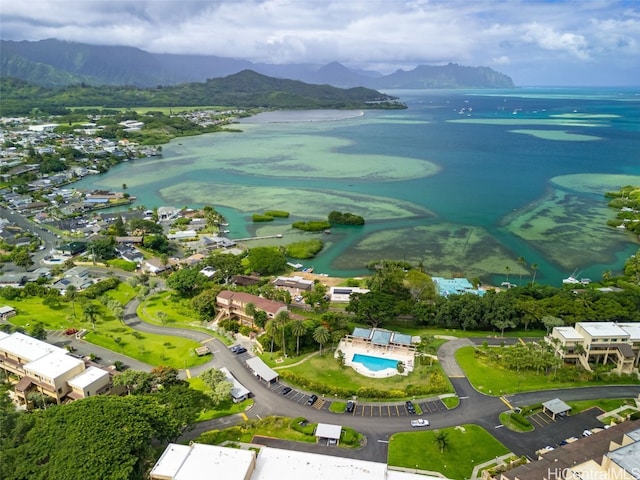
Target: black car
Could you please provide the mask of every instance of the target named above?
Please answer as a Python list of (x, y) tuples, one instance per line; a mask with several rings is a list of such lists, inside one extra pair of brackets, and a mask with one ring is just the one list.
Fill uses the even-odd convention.
[(415, 414), (415, 408), (412, 402), (407, 400), (405, 404), (407, 412), (410, 414)]
[(286, 395), (292, 391), (292, 388), (290, 387), (284, 387), (281, 393), (282, 395)]
[(234, 352), (238, 355), (247, 352), (247, 349), (245, 347), (239, 346), (240, 347), (234, 350)]
[(351, 400), (347, 401), (346, 410), (347, 413), (351, 413), (354, 411), (355, 407), (355, 402)]
[(308, 407), (309, 406), (311, 406), (318, 400), (318, 396), (314, 394), (312, 395), (311, 395), (307, 402)]

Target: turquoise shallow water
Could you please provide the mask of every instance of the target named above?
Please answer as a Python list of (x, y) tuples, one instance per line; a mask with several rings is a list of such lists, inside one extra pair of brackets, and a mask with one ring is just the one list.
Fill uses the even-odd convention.
[[(230, 219), (231, 238), (271, 232), (283, 233), (283, 242), (303, 238), (288, 228), (292, 220), (324, 218), (332, 210), (349, 211), (366, 217), (365, 227), (340, 227), (321, 237), (326, 246), (318, 257), (305, 263), (319, 272), (342, 276), (364, 275), (366, 262), (384, 257), (422, 263), (426, 271), (435, 275), (463, 275), (499, 283), (507, 278), (516, 284), (533, 280), (554, 285), (572, 273), (598, 279), (604, 270), (619, 271), (624, 260), (637, 249), (637, 240), (625, 232), (606, 227), (606, 219), (615, 214), (607, 209), (603, 192), (630, 183), (640, 184), (640, 89), (519, 89), (508, 91), (394, 91), (410, 108), (400, 111), (368, 111), (343, 118), (333, 112), (325, 115), (282, 112), (245, 120), (242, 133), (209, 135), (178, 139), (165, 146), (163, 158), (138, 160), (119, 165), (106, 174), (81, 180), (77, 188), (107, 187), (117, 189), (126, 182), (130, 193), (146, 206), (212, 204)], [(250, 223), (250, 214), (274, 208), (291, 211), (291, 219), (258, 226)]]

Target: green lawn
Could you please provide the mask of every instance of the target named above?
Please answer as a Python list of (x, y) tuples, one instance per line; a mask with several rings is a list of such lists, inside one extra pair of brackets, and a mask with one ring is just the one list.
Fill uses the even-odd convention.
[(624, 405), (635, 405), (634, 399), (600, 399), (596, 400), (576, 401), (566, 403), (571, 406), (571, 414), (573, 415), (589, 409), (595, 407), (599, 408), (605, 412), (608, 412), (616, 409)]
[(481, 427), (467, 424), (462, 426), (444, 429), (448, 443), (442, 454), (436, 440), (437, 430), (428, 430), (406, 433), (397, 433), (391, 437), (389, 442), (388, 465), (440, 472), (448, 478), (455, 480), (469, 479), (475, 465), (495, 458), (509, 452), (509, 450)]
[[(507, 369), (483, 356), (475, 356), (475, 347), (470, 346), (459, 349), (456, 353), (456, 359), (475, 388), (481, 392), (492, 395), (498, 395), (526, 391), (610, 384), (612, 382), (605, 379), (599, 381), (572, 379), (561, 381), (552, 373), (548, 375), (527, 370), (518, 371)], [(611, 377), (616, 381), (624, 381), (615, 377)]]
[[(95, 330), (90, 322), (84, 319), (81, 304), (77, 301), (73, 303), (62, 301), (59, 306), (52, 308), (42, 304), (42, 299), (37, 297), (4, 302), (16, 309), (17, 315), (11, 318), (11, 323), (24, 327), (28, 331), (35, 322), (42, 322), (47, 330), (65, 330), (69, 328), (84, 329), (88, 330), (88, 334), (84, 337), (85, 341), (131, 357), (151, 365), (165, 365), (177, 368), (187, 368), (207, 362), (208, 356), (198, 357), (193, 350), (201, 345), (194, 341), (172, 336), (163, 336), (137, 332), (116, 319), (108, 309), (97, 300), (92, 301), (100, 308), (100, 313), (95, 322)], [(117, 288), (105, 294), (115, 299), (124, 304), (135, 296), (135, 290), (126, 283), (121, 283)]]
[[(220, 405), (215, 409), (208, 409), (201, 412), (197, 421), (200, 422), (216, 418), (227, 416), (244, 412), (254, 404), (254, 399), (248, 399), (239, 403), (235, 403), (230, 400), (224, 404)], [(201, 377), (192, 377), (186, 380), (189, 384), (190, 388), (204, 392), (206, 389), (205, 385)]]
[[(422, 328), (418, 326), (409, 325), (405, 322), (400, 322), (397, 321), (385, 323), (384, 328), (416, 336), (422, 336), (426, 335), (433, 336), (437, 335), (446, 336), (452, 336), (460, 338), (475, 337), (495, 337), (500, 332), (492, 331), (475, 331), (457, 329), (437, 328)], [(547, 334), (545, 330), (537, 330), (531, 329), (526, 331), (522, 329), (504, 331), (504, 337), (514, 338), (529, 337), (543, 337)]]
[[(430, 393), (429, 395), (453, 392), (452, 387), (444, 375), (438, 363), (434, 361), (433, 366), (416, 364), (415, 370), (407, 376), (401, 375), (386, 378), (374, 379), (359, 374), (349, 367), (340, 367), (331, 352), (324, 352), (322, 356), (318, 355), (312, 356), (306, 361), (301, 364), (278, 370), (279, 372), (290, 371), (296, 375), (309, 381), (325, 385), (325, 386), (356, 390), (360, 388), (372, 387), (379, 390), (390, 391), (394, 390), (402, 392), (412, 385), (426, 384), (432, 375), (438, 376), (441, 380), (440, 387), (437, 392)], [(261, 355), (269, 358), (269, 353)]]
[[(148, 297), (138, 306), (136, 313), (145, 322), (161, 326), (179, 328), (187, 328), (204, 332), (219, 339), (225, 343), (230, 344), (229, 340), (225, 337), (205, 327), (203, 323), (192, 309), (190, 305), (190, 300), (182, 298), (171, 291), (165, 291)], [(168, 316), (163, 320), (157, 313), (163, 312)]]

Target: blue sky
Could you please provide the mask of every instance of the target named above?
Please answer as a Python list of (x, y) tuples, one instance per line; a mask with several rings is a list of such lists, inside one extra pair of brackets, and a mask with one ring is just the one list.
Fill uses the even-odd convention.
[(52, 38), (96, 44), (135, 46), (151, 52), (209, 54), (269, 63), (324, 63), (338, 61), (350, 67), (371, 69), (386, 73), (401, 69), (411, 69), (420, 64), (441, 64), (450, 62), (475, 66), (489, 66), (512, 77), (517, 85), (640, 85), (640, 0), (546, 0), (161, 0), (0, 0), (0, 36), (7, 40), (36, 40)]

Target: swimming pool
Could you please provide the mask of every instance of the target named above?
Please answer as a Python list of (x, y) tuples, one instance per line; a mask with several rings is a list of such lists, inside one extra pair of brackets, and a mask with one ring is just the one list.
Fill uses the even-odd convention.
[(383, 358), (360, 354), (353, 354), (352, 362), (360, 363), (368, 369), (372, 371), (379, 371), (387, 369), (397, 369), (398, 360)]

